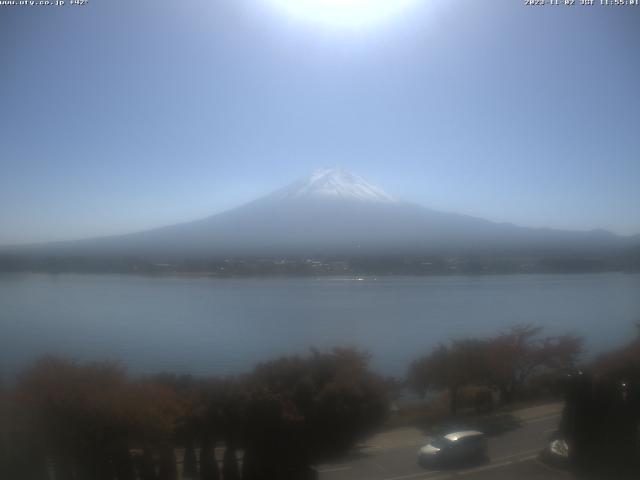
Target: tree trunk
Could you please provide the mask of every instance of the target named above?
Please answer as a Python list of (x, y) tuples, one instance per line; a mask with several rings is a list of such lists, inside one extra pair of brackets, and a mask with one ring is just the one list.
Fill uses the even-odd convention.
[(213, 446), (216, 444), (209, 439), (204, 439), (200, 451), (200, 480), (217, 480), (220, 478), (219, 473), (218, 466)]
[(154, 461), (153, 456), (148, 448), (145, 448), (142, 457), (139, 459), (138, 472), (140, 480), (156, 480), (156, 475)]
[(197, 476), (197, 461), (195, 449), (193, 440), (191, 439), (186, 442), (183, 461), (183, 478), (195, 479)]
[(450, 411), (453, 416), (457, 415), (458, 407), (458, 394), (459, 388), (456, 384), (455, 386), (451, 386), (449, 389)]
[(160, 460), (160, 467), (158, 476), (159, 480), (177, 480), (177, 465), (174, 451), (172, 446), (168, 446), (162, 450)]
[(118, 480), (135, 480), (135, 471), (134, 473), (133, 463), (127, 443), (122, 443), (118, 446), (114, 456), (115, 472)]
[(253, 446), (249, 446), (251, 447), (246, 448), (244, 454), (242, 464), (242, 480), (258, 480), (262, 477), (260, 473), (261, 473), (261, 469), (257, 455)]
[(223, 462), (223, 480), (239, 480), (240, 477), (239, 474), (238, 464), (236, 456), (236, 451), (233, 443), (228, 443), (224, 453)]
[(502, 386), (500, 389), (501, 402), (504, 404), (509, 404), (513, 403), (515, 395), (514, 388), (513, 386)]
[(43, 480), (49, 477), (48, 476), (46, 465), (46, 458), (44, 450), (39, 443), (34, 442), (28, 445), (26, 454), (20, 463), (19, 461), (16, 473), (20, 476), (15, 478), (19, 478), (27, 480)]

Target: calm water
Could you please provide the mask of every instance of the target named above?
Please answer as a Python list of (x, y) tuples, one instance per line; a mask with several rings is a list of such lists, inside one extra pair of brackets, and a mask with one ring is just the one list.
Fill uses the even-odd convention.
[(229, 373), (248, 370), (257, 362), (278, 354), (339, 345), (356, 345), (373, 353), (373, 366), (385, 374), (402, 374), (411, 360), (439, 342), (466, 335), (488, 335), (517, 322), (536, 322), (552, 334), (569, 332), (584, 335), (591, 353), (620, 344), (635, 335), (634, 322), (640, 320), (640, 275), (596, 274), (588, 275), (528, 275), (472, 277), (398, 277), (358, 280), (339, 278), (218, 279), (98, 275), (0, 275), (0, 373), (10, 374), (43, 353), (52, 352), (83, 359), (122, 359), (134, 373), (149, 373), (164, 370), (204, 373)]

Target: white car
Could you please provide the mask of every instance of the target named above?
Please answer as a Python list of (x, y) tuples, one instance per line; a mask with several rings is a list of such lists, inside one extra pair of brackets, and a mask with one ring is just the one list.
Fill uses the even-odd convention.
[(427, 465), (457, 463), (463, 463), (476, 460), (481, 461), (487, 459), (487, 446), (486, 435), (482, 432), (474, 430), (457, 431), (430, 440), (428, 444), (421, 448), (418, 453), (418, 460), (420, 464)]

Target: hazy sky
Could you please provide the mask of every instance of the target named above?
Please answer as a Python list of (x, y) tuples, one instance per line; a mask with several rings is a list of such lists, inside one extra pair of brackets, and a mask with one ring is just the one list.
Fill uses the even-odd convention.
[[(355, 25), (340, 10), (292, 13), (281, 5), (288, 0), (227, 0), (151, 1), (92, 0), (84, 7), (0, 7), (0, 244), (75, 238), (132, 231), (201, 217), (235, 206), (311, 173), (317, 167), (338, 165), (361, 175), (397, 197), (435, 208), (525, 225), (585, 229), (600, 227), (624, 234), (640, 233), (640, 7), (525, 7), (520, 0), (406, 0), (404, 10)], [(370, 1), (372, 9), (389, 0), (344, 0), (358, 3), (353, 11)], [(303, 0), (334, 3), (338, 0)]]

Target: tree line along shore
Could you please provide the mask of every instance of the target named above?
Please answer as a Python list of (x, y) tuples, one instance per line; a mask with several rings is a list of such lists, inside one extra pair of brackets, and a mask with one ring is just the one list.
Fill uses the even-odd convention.
[[(640, 339), (585, 364), (582, 359), (582, 339), (573, 335), (545, 336), (541, 328), (531, 325), (518, 325), (488, 338), (464, 338), (441, 344), (410, 364), (405, 379), (386, 379), (370, 369), (368, 354), (355, 348), (339, 348), (277, 358), (260, 364), (248, 374), (225, 377), (198, 377), (165, 373), (144, 377), (132, 377), (121, 364), (108, 362), (84, 363), (53, 356), (43, 357), (20, 373), (14, 382), (0, 390), (0, 478), (18, 478), (26, 480), (170, 480), (185, 478), (205, 480), (306, 479), (317, 478), (313, 465), (343, 455), (366, 436), (383, 427), (398, 414), (397, 399), (408, 391), (430, 398), (429, 403), (447, 406), (440, 415), (454, 417), (469, 411), (484, 415), (497, 407), (522, 400), (563, 396), (573, 399), (562, 420), (579, 418), (587, 398), (611, 419), (612, 408), (627, 415), (620, 424), (638, 425), (640, 414)], [(574, 434), (578, 446), (582, 435), (561, 424), (570, 438)]]

